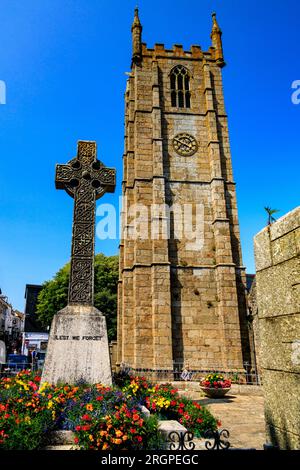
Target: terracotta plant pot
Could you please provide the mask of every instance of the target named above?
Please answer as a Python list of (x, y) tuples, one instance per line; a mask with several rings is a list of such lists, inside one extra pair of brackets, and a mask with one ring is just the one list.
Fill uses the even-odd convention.
[(200, 385), (200, 389), (204, 392), (207, 397), (212, 398), (221, 398), (225, 396), (231, 388), (232, 387), (224, 388), (217, 388), (205, 387)]

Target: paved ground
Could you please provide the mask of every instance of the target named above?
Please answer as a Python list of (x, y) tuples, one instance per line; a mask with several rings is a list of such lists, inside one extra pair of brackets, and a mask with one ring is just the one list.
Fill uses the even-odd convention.
[[(238, 448), (254, 448), (259, 450), (263, 450), (263, 445), (266, 441), (265, 436), (264, 409), (264, 398), (258, 394), (249, 395), (232, 393), (221, 399), (213, 399), (202, 397), (200, 392), (190, 392), (181, 391), (181, 393), (195, 400), (199, 403), (207, 406), (214, 416), (220, 420), (222, 424), (220, 429), (227, 429), (230, 434), (229, 440), (231, 447)], [(197, 448), (203, 448), (203, 441), (196, 441)]]

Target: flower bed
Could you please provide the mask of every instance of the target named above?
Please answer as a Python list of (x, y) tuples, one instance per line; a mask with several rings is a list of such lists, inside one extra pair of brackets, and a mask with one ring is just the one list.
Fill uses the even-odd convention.
[[(129, 449), (133, 450), (144, 449), (149, 450), (163, 448), (165, 443), (157, 429), (159, 419), (176, 419), (197, 436), (201, 436), (207, 429), (216, 430), (217, 421), (206, 408), (185, 398), (181, 398), (176, 390), (170, 384), (154, 385), (140, 377), (124, 377), (116, 381), (119, 385), (112, 387), (105, 387), (101, 384), (91, 385), (84, 384), (52, 386), (46, 383), (39, 388), (40, 376), (27, 371), (23, 371), (15, 377), (0, 379), (0, 449), (39, 449), (47, 445), (47, 438), (49, 431), (62, 429), (75, 431), (75, 443), (80, 449), (103, 450)], [(150, 417), (145, 416), (141, 410), (141, 406), (146, 406), (150, 411)]]

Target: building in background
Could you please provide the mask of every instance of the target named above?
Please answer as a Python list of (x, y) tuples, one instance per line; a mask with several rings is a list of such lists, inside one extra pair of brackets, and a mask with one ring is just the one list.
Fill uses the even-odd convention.
[(46, 330), (42, 325), (37, 318), (36, 311), (39, 292), (43, 289), (41, 285), (26, 284), (25, 291), (25, 324), (24, 331), (29, 332), (40, 332), (38, 331), (45, 332)]
[(47, 328), (43, 327), (39, 321), (37, 317), (36, 312), (39, 292), (43, 289), (41, 285), (26, 284), (25, 291), (25, 323), (22, 344), (22, 353), (26, 355), (33, 355), (38, 352), (46, 350), (49, 336)]
[(22, 335), (24, 328), (24, 321), (25, 315), (21, 312), (17, 310), (14, 310), (12, 306), (9, 302), (7, 297), (1, 293), (0, 296), (0, 338), (5, 344), (7, 353), (20, 352), (22, 343)]
[(0, 339), (3, 340), (4, 340), (5, 332), (5, 325), (6, 313), (10, 306), (9, 307), (8, 301), (6, 296), (2, 295), (2, 291), (0, 289)]

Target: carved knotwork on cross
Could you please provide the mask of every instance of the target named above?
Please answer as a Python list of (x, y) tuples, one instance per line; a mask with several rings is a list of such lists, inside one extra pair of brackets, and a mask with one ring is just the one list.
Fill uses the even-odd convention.
[(90, 141), (78, 141), (77, 150), (77, 156), (66, 164), (60, 164), (56, 165), (56, 174), (55, 181), (57, 189), (65, 189), (69, 195), (74, 198), (74, 209), (72, 239), (71, 264), (69, 287), (68, 304), (74, 304), (93, 305), (94, 289), (94, 255), (95, 233), (95, 210), (96, 200), (103, 196), (105, 192), (114, 192), (115, 188), (115, 180), (116, 170), (112, 168), (107, 168), (96, 158), (96, 142)]

